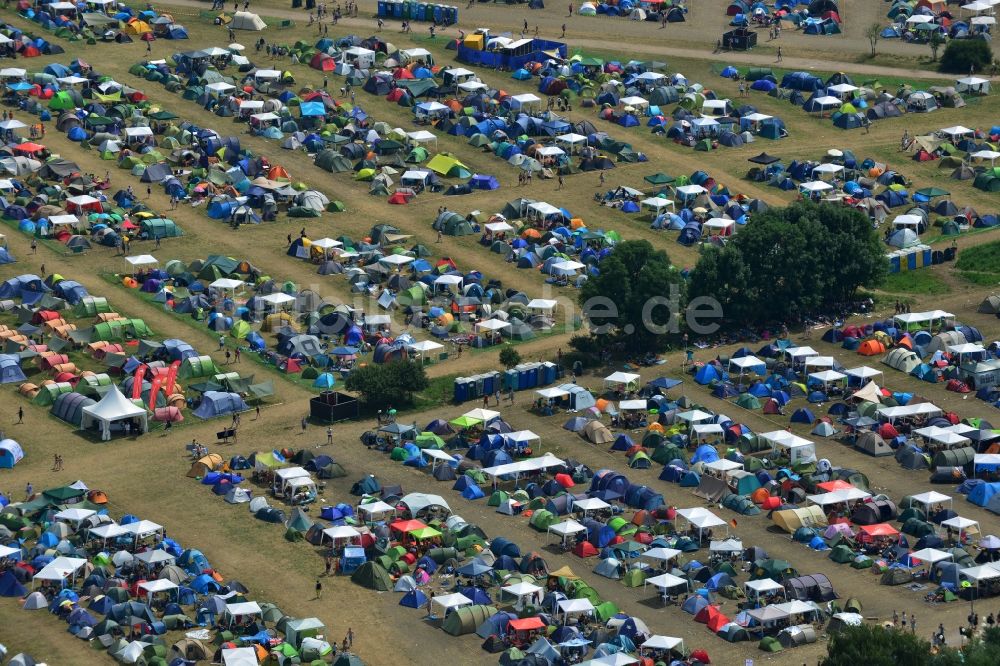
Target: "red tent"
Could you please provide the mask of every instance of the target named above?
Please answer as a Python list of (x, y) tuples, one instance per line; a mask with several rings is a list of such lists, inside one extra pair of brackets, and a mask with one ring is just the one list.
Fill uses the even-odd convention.
[(698, 649), (691, 652), (689, 656), (690, 659), (699, 661), (704, 664), (711, 664), (711, 661), (706, 651), (702, 649)]
[(580, 541), (573, 549), (574, 554), (582, 558), (597, 556), (599, 554), (595, 546), (588, 541)]
[(394, 205), (405, 205), (409, 203), (409, 197), (404, 194), (398, 192), (391, 195), (388, 199), (388, 203)]
[(817, 487), (826, 492), (832, 492), (838, 490), (846, 490), (855, 488), (852, 484), (842, 480), (835, 480), (817, 484)]
[(891, 423), (884, 423), (879, 429), (879, 435), (884, 439), (891, 439), (899, 435), (899, 433)]
[(714, 632), (720, 631), (726, 624), (730, 623), (730, 619), (720, 612), (716, 616), (709, 620), (707, 624), (708, 628)]
[(567, 488), (573, 487), (575, 484), (573, 480), (569, 475), (564, 473), (560, 473), (555, 476), (555, 479), (562, 487)]
[(717, 617), (721, 615), (721, 613), (717, 607), (710, 605), (703, 607), (695, 616), (694, 620), (700, 623), (707, 624)]

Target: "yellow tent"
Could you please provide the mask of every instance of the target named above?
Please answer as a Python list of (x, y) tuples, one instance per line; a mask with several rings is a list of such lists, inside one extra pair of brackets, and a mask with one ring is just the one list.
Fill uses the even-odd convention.
[(805, 507), (775, 512), (773, 515), (773, 522), (784, 530), (789, 533), (793, 533), (800, 527), (822, 527), (828, 524), (827, 518), (823, 511), (822, 507), (815, 505)]
[(130, 19), (126, 25), (126, 29), (133, 34), (138, 36), (152, 31), (152, 29), (147, 22), (137, 19)]

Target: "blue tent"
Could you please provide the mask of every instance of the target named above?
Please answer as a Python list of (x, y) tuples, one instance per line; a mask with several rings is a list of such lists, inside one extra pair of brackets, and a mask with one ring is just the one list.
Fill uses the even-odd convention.
[(691, 463), (694, 464), (700, 462), (709, 463), (719, 460), (719, 455), (716, 449), (712, 446), (705, 444), (698, 447), (691, 458)]
[(22, 597), (28, 595), (28, 590), (21, 585), (11, 570), (7, 570), (0, 577), (0, 596), (5, 597)]
[(201, 403), (192, 413), (199, 418), (207, 419), (248, 410), (248, 406), (238, 393), (208, 391), (203, 394)]
[(705, 365), (700, 368), (694, 377), (695, 382), (701, 385), (707, 385), (714, 381), (720, 380), (721, 378), (720, 374), (714, 365)]
[(812, 412), (806, 408), (799, 408), (791, 415), (791, 422), (796, 423), (812, 424), (816, 419)]
[(971, 490), (967, 496), (968, 501), (978, 506), (985, 507), (993, 496), (1000, 492), (1000, 482), (986, 483), (978, 485)]
[(10, 253), (8, 249), (4, 247), (0, 247), (0, 265), (15, 263), (16, 259)]
[(405, 594), (400, 600), (399, 605), (409, 608), (417, 609), (426, 605), (427, 601), (426, 595), (418, 589), (413, 589)]
[(482, 490), (476, 485), (469, 485), (461, 494), (464, 499), (469, 500), (475, 500), (483, 498), (485, 496)]
[(0, 383), (7, 383), (22, 382), (26, 380), (24, 373), (20, 366), (20, 357), (10, 354), (0, 354)]

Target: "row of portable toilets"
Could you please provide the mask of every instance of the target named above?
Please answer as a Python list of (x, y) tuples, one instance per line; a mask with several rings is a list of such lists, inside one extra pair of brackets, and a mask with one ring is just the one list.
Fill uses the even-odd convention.
[(562, 371), (556, 364), (549, 362), (534, 362), (521, 364), (503, 372), (493, 371), (473, 376), (456, 378), (454, 384), (454, 401), (459, 403), (485, 396), (492, 396), (498, 391), (507, 392), (511, 390), (517, 391), (547, 386), (553, 383), (562, 376)]
[(385, 18), (426, 22), (433, 22), (437, 24), (450, 25), (457, 23), (458, 19), (458, 7), (428, 3), (402, 2), (387, 0), (379, 0), (377, 6), (378, 17)]
[(913, 247), (898, 250), (887, 255), (890, 273), (896, 273), (910, 271), (954, 260), (956, 252), (951, 248), (935, 251), (929, 246), (921, 244)]

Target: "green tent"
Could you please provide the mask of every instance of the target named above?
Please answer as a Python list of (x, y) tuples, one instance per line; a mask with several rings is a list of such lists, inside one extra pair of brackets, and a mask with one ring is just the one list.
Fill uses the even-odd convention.
[(828, 558), (839, 564), (849, 563), (854, 560), (855, 554), (851, 549), (845, 545), (838, 545), (830, 551)]
[(387, 570), (381, 565), (375, 562), (370, 561), (364, 563), (352, 574), (351, 578), (352, 582), (366, 588), (378, 591), (389, 591), (393, 589), (393, 582)]
[(623, 577), (622, 581), (625, 587), (642, 587), (647, 577), (646, 571), (639, 569), (629, 569)]
[(608, 620), (619, 612), (619, 608), (611, 601), (605, 601), (605, 602), (595, 605), (594, 612), (595, 617), (602, 623)]
[(124, 341), (126, 337), (126, 320), (112, 320), (105, 322), (100, 322), (94, 326), (91, 340), (96, 341)]
[(127, 320), (126, 326), (127, 330), (131, 335), (133, 337), (140, 338), (151, 337), (155, 334), (142, 319), (133, 318)]
[(178, 237), (182, 235), (181, 229), (177, 226), (173, 220), (157, 218), (143, 220), (140, 225), (140, 231), (152, 239)]
[(782, 651), (782, 646), (776, 638), (770, 636), (766, 636), (759, 642), (758, 647), (761, 650), (767, 652), (774, 653)]
[(748, 393), (743, 393), (736, 399), (736, 405), (742, 408), (750, 410), (757, 410), (761, 408), (761, 405), (757, 397)]
[(40, 387), (38, 392), (32, 401), (33, 404), (44, 406), (52, 405), (56, 398), (61, 394), (73, 392), (73, 385), (67, 382), (54, 383), (46, 384)]
[(415, 438), (415, 444), (422, 449), (442, 449), (446, 446), (444, 440), (439, 436), (430, 432), (422, 432)]
[(210, 377), (218, 373), (219, 371), (212, 358), (207, 356), (188, 357), (182, 362), (178, 372), (178, 377), (184, 379)]
[(459, 178), (470, 178), (472, 174), (464, 164), (454, 157), (446, 153), (439, 153), (432, 158), (426, 165), (428, 168), (442, 176), (447, 176)]
[(487, 504), (489, 506), (498, 507), (509, 499), (509, 495), (505, 491), (497, 490), (489, 498)]
[(426, 295), (424, 289), (418, 285), (414, 285), (402, 291), (397, 296), (397, 303), (401, 306), (418, 306), (426, 303)]
[(413, 163), (420, 163), (428, 159), (429, 155), (427, 149), (419, 145), (411, 150), (405, 159), (406, 162)]
[(242, 340), (246, 338), (252, 331), (250, 324), (241, 319), (234, 322), (234, 323), (230, 330), (230, 334), (233, 338)]
[(49, 102), (49, 108), (52, 110), (70, 110), (76, 108), (76, 105), (67, 91), (60, 91), (55, 93)]
[(106, 298), (101, 297), (88, 296), (83, 298), (74, 306), (73, 313), (75, 317), (93, 317), (100, 313), (106, 313), (111, 312), (111, 308)]
[(694, 147), (694, 151), (711, 151), (712, 147), (712, 142), (708, 139), (704, 139), (697, 141)]
[(446, 616), (442, 624), (442, 629), (447, 633), (454, 636), (459, 636), (473, 633), (484, 622), (497, 613), (497, 608), (493, 606), (481, 605), (473, 605), (455, 609)]
[(293, 511), (292, 515), (286, 523), (287, 528), (301, 532), (306, 532), (313, 524), (314, 521), (300, 508), (298, 507)]
[(538, 530), (543, 532), (547, 532), (548, 528), (553, 524), (557, 523), (559, 518), (547, 510), (541, 509), (533, 513), (529, 521), (529, 525)]

